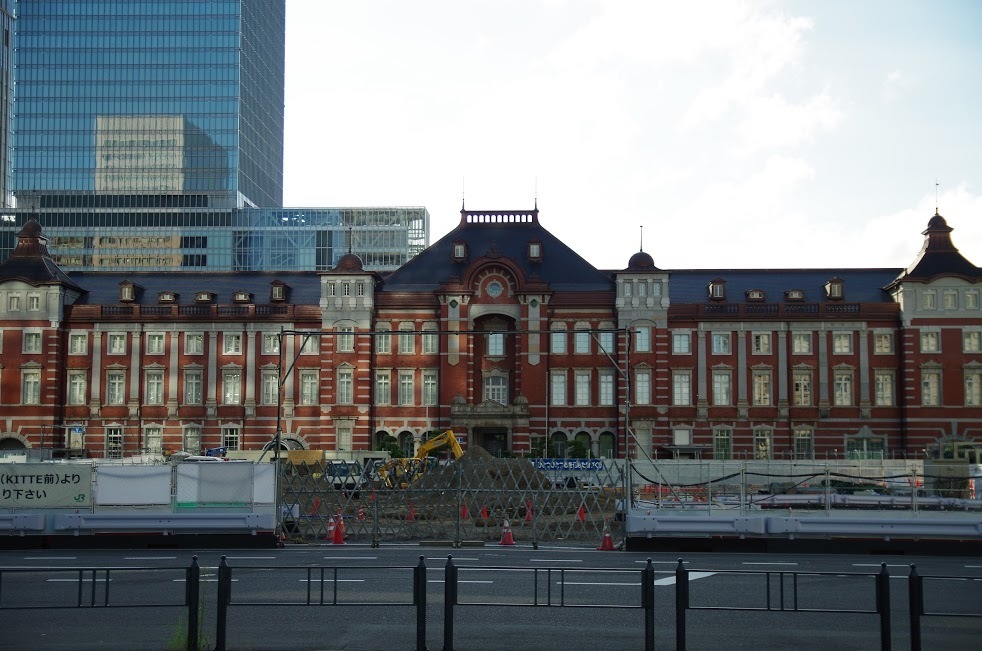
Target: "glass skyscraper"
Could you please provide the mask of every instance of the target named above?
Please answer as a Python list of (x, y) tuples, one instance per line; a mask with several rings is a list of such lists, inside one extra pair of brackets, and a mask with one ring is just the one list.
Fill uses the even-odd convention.
[(11, 170), (11, 147), (10, 136), (12, 124), (12, 116), (11, 112), (13, 95), (13, 63), (12, 58), (14, 34), (13, 23), (13, 6), (14, 0), (0, 0), (0, 49), (0, 205), (6, 207), (12, 205), (12, 198), (9, 192), (9, 186)]
[(16, 86), (12, 189), (19, 208), (35, 206), (40, 210), (69, 209), (98, 221), (107, 210), (272, 207), (282, 206), (285, 33), (285, 0), (18, 0), (14, 61)]

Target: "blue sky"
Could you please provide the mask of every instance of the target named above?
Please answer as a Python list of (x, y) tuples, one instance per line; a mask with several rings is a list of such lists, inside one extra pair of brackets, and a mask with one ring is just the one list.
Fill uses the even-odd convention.
[(468, 209), (525, 209), (538, 197), (541, 223), (599, 268), (623, 268), (639, 246), (640, 225), (644, 225), (644, 248), (665, 268), (903, 267), (913, 261), (936, 202), (952, 227), (955, 244), (971, 261), (982, 265), (982, 37), (982, 2), (960, 1), (699, 2), (548, 0), (343, 2), (334, 0), (288, 0), (285, 203), (289, 206), (425, 205), (431, 213), (433, 241), (457, 224), (463, 191)]

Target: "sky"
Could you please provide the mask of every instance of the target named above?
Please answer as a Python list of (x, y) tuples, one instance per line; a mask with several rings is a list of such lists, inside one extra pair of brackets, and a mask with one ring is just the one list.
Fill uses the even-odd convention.
[(431, 243), (458, 224), (463, 199), (468, 210), (528, 210), (538, 201), (540, 223), (599, 269), (622, 269), (642, 246), (662, 269), (905, 267), (913, 262), (923, 242), (922, 232), (936, 207), (954, 229), (953, 242), (970, 261), (982, 266), (982, 5), (974, 0), (828, 0), (769, 2), (534, 0), (287, 0), (286, 118), (284, 204), (291, 207), (426, 206), (431, 216)]

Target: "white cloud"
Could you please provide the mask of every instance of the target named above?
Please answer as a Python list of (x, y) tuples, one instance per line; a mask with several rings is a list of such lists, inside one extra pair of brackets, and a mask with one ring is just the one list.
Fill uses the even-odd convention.
[(889, 102), (895, 101), (907, 93), (910, 86), (910, 81), (902, 70), (896, 69), (887, 74), (881, 85), (881, 93), (884, 101)]
[(753, 98), (746, 103), (746, 115), (735, 130), (740, 142), (747, 150), (768, 149), (799, 145), (811, 141), (817, 129), (830, 130), (836, 127), (843, 118), (844, 113), (827, 93), (823, 93), (797, 104), (788, 102), (785, 98), (779, 95)]

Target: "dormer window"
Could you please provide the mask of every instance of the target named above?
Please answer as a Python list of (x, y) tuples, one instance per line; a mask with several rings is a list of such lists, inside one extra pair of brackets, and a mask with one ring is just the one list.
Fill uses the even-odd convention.
[(536, 262), (541, 261), (542, 257), (542, 247), (541, 242), (533, 241), (529, 242), (528, 249), (528, 257), (530, 261)]
[(460, 262), (465, 260), (467, 256), (467, 248), (466, 243), (462, 242), (454, 242), (452, 246), (452, 256), (454, 262)]
[(252, 299), (252, 294), (249, 292), (245, 292), (242, 291), (233, 293), (233, 303), (250, 303)]
[(195, 303), (205, 303), (209, 304), (214, 302), (215, 298), (215, 293), (206, 291), (200, 291), (195, 293)]
[(726, 300), (726, 281), (720, 278), (717, 278), (710, 282), (708, 287), (710, 300), (715, 301), (722, 301)]
[(120, 284), (119, 300), (122, 302), (131, 302), (135, 301), (136, 292), (134, 284), (129, 281), (125, 281)]
[(174, 292), (167, 291), (158, 293), (157, 302), (163, 304), (170, 304), (175, 303), (177, 299), (177, 296)]
[(804, 301), (805, 297), (804, 291), (799, 289), (793, 289), (785, 292), (785, 297), (787, 301), (793, 302), (797, 302)]
[(826, 296), (829, 300), (842, 300), (844, 297), (844, 281), (837, 277), (830, 280), (825, 284)]
[(764, 302), (766, 299), (766, 295), (764, 291), (759, 289), (754, 289), (746, 291), (746, 298), (748, 302)]
[(285, 285), (280, 281), (275, 281), (271, 284), (270, 297), (270, 302), (284, 302), (286, 297)]

